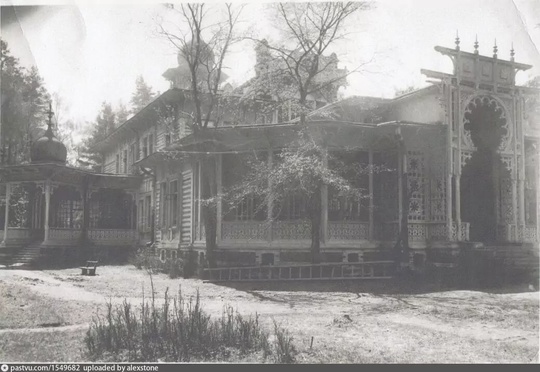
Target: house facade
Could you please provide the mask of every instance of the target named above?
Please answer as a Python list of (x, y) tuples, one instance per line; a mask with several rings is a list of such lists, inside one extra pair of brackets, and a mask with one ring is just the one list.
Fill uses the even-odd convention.
[[(532, 66), (515, 62), (513, 50), (509, 60), (500, 59), (496, 50), (491, 57), (460, 50), (458, 42), (454, 48), (435, 47), (436, 51), (452, 59), (454, 69), (452, 74), (422, 70), (432, 85), (396, 98), (353, 97), (338, 101), (328, 97), (313, 97), (313, 110), (307, 118), (308, 131), (331, 153), (358, 168), (373, 169), (354, 180), (367, 196), (360, 201), (346, 200), (324, 186), (321, 192), (322, 211), (321, 252), (325, 262), (358, 262), (380, 258), (393, 247), (406, 217), (411, 259), (424, 258), (427, 250), (501, 245), (530, 246), (538, 248), (540, 236), (538, 191), (540, 122), (527, 108), (528, 98), (539, 91), (514, 84), (516, 74)], [(186, 73), (184, 68), (170, 69), (164, 75), (171, 83), (171, 88), (114, 131), (95, 149), (103, 154), (102, 174), (70, 175), (72, 181), (56, 179), (76, 170), (28, 170), (44, 165), (34, 164), (1, 169), (6, 200), (12, 200), (13, 190), (27, 184), (36, 197), (28, 198), (37, 206), (29, 210), (29, 228), (9, 225), (15, 207), (4, 208), (2, 248), (12, 247), (12, 255), (25, 244), (39, 247), (41, 253), (63, 241), (65, 249), (79, 239), (110, 234), (99, 244), (126, 247), (131, 244), (150, 245), (161, 259), (175, 258), (188, 251), (195, 251), (204, 262), (206, 239), (201, 196), (205, 159), (213, 159), (218, 196), (241, 179), (243, 173), (242, 162), (248, 155), (257, 154), (271, 164), (299, 133), (299, 125), (290, 113), (280, 110), (268, 111), (263, 98), (247, 106), (223, 107), (208, 129), (196, 135), (190, 130), (188, 114), (193, 106), (185, 78), (176, 75)], [(269, 203), (261, 208), (256, 198), (247, 198), (231, 209), (218, 199), (216, 219), (217, 260), (220, 265), (242, 265), (279, 264), (310, 261), (310, 228), (301, 195), (292, 195), (279, 206)], [(81, 209), (81, 217), (77, 226), (74, 217), (63, 217), (62, 235), (51, 224), (57, 214)], [(68, 186), (74, 190), (71, 204), (64, 199), (69, 193), (63, 192), (56, 205), (52, 202), (56, 185)], [(45, 232), (41, 235), (33, 232), (35, 225)], [(94, 195), (103, 202), (91, 202)], [(92, 232), (100, 225), (103, 232)]]

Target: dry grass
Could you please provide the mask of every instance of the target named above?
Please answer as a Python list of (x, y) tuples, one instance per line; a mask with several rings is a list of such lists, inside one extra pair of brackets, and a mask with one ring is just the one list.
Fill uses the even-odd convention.
[(71, 331), (51, 331), (38, 333), (36, 332), (21, 332), (0, 334), (0, 361), (5, 362), (83, 362), (87, 361), (84, 355), (84, 341), (85, 329), (80, 329)]
[[(333, 284), (323, 289), (312, 282), (309, 291), (297, 285), (284, 287), (292, 290), (263, 290), (259, 284), (246, 285), (242, 290), (206, 283), (193, 279), (170, 279), (165, 275), (155, 275), (153, 280), (157, 298), (161, 298), (167, 287), (173, 292), (180, 286), (185, 297), (193, 296), (199, 288), (203, 307), (210, 315), (219, 316), (225, 305), (230, 305), (245, 315), (259, 313), (262, 326), (271, 331), (274, 319), (282, 327), (290, 331), (299, 352), (297, 361), (304, 363), (537, 363), (539, 344), (539, 292), (505, 293), (490, 293), (479, 291), (452, 291), (415, 294), (399, 294), (381, 291), (370, 293), (360, 284)], [(0, 271), (0, 288), (14, 283), (26, 287), (35, 295), (31, 300), (48, 304), (52, 313), (67, 317), (66, 302), (73, 303), (81, 302), (104, 305), (110, 299), (117, 303), (125, 299), (138, 304), (144, 286), (145, 296), (150, 296), (150, 280), (146, 273), (129, 266), (119, 267), (98, 267), (98, 277), (80, 277), (78, 270), (73, 269), (32, 272)], [(14, 334), (0, 334), (0, 360), (47, 361), (52, 357), (39, 351), (49, 349), (47, 337), (23, 335), (23, 340), (16, 339)], [(68, 331), (65, 347), (56, 336), (51, 339), (60, 349), (55, 356), (60, 360), (77, 360), (82, 357), (76, 347), (69, 347), (71, 340), (78, 331)], [(232, 357), (231, 362), (260, 362), (259, 356), (252, 355), (245, 357)], [(32, 286), (29, 280), (22, 282), (19, 278), (26, 277), (43, 279)], [(33, 345), (35, 351), (31, 354), (23, 345)], [(14, 314), (17, 305), (12, 303), (11, 308)], [(72, 340), (81, 345), (83, 334), (79, 340)]]
[(0, 282), (0, 326), (1, 329), (44, 327), (53, 327), (88, 322), (91, 320), (92, 314), (97, 312), (98, 306), (91, 303), (80, 301), (69, 301), (57, 299), (53, 301), (48, 297), (45, 297), (31, 290), (32, 285), (36, 285), (36, 281), (30, 280), (25, 280), (18, 283), (6, 283)]

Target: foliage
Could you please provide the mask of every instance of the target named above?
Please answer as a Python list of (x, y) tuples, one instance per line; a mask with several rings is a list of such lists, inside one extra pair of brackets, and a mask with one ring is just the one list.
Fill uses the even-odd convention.
[[(240, 40), (236, 34), (236, 28), (243, 6), (235, 7), (230, 4), (219, 4), (209, 7), (203, 3), (180, 4), (179, 9), (169, 7), (174, 14), (179, 18), (180, 22), (175, 22), (174, 31), (164, 23), (159, 24), (161, 34), (171, 43), (178, 53), (180, 64), (188, 68), (188, 89), (185, 93), (191, 104), (191, 112), (185, 111), (178, 113), (187, 118), (187, 125), (195, 136), (212, 126), (219, 126), (221, 101), (224, 95), (221, 89), (221, 84), (225, 76), (223, 72), (225, 58), (232, 44)], [(206, 256), (209, 264), (212, 268), (216, 264), (214, 252), (217, 245), (216, 240), (217, 225), (215, 204), (206, 204), (201, 212), (204, 223), (206, 234)], [(217, 193), (216, 166), (215, 158), (203, 159), (201, 183), (201, 192), (204, 199), (215, 197)]]
[[(151, 87), (147, 84), (142, 75), (137, 77), (135, 84), (137, 85), (135, 91), (132, 95), (131, 102), (131, 113), (136, 114), (155, 98), (156, 95), (153, 91)], [(119, 112), (123, 119), (124, 114), (122, 111), (122, 107), (121, 105)], [(120, 124), (124, 122), (121, 120)]]
[(101, 154), (93, 149), (95, 145), (102, 141), (114, 130), (116, 122), (116, 114), (110, 103), (103, 101), (100, 112), (97, 116), (91, 133), (89, 137), (85, 139), (79, 149), (81, 155), (78, 160), (78, 161), (81, 166), (89, 168), (95, 171), (99, 171), (103, 160)]
[(275, 343), (272, 348), (269, 334), (261, 327), (258, 316), (245, 318), (230, 307), (225, 308), (220, 319), (213, 319), (202, 308), (198, 291), (195, 300), (185, 300), (181, 292), (171, 300), (166, 290), (164, 302), (161, 306), (156, 306), (154, 296), (150, 302), (143, 297), (140, 308), (135, 308), (125, 300), (122, 305), (114, 306), (108, 303), (106, 316), (94, 318), (86, 334), (85, 341), (87, 352), (90, 358), (94, 360), (141, 362), (179, 362), (225, 360), (234, 353), (242, 355), (261, 352), (264, 359), (270, 358), (277, 363), (294, 363), (296, 351), (289, 334), (275, 325)]
[[(270, 204), (274, 205), (272, 218), (278, 217), (281, 207), (291, 195), (300, 195), (304, 198), (307, 215), (310, 221), (312, 234), (312, 262), (319, 262), (320, 234), (320, 227), (322, 210), (321, 201), (322, 190), (324, 186), (332, 189), (336, 195), (358, 201), (366, 196), (364, 190), (353, 182), (360, 176), (371, 170), (358, 164), (354, 168), (348, 163), (334, 158), (331, 152), (322, 146), (312, 131), (304, 127), (299, 133), (298, 138), (280, 152), (271, 164), (255, 155), (246, 160), (248, 168), (242, 180), (224, 192), (222, 199), (226, 208), (233, 208), (247, 198), (254, 197), (261, 201), (258, 208), (263, 208)], [(332, 167), (327, 166), (328, 162), (332, 162)]]
[(11, 55), (8, 44), (0, 38), (1, 54), (0, 64), (1, 68), (1, 121), (0, 144), (1, 152), (0, 163), (13, 164), (18, 164), (29, 161), (31, 144), (43, 133), (43, 127), (46, 121), (46, 113), (50, 97), (36, 68), (32, 67), (28, 70), (19, 65), (19, 60)]
[(150, 274), (163, 273), (167, 275), (172, 279), (180, 277), (189, 278), (195, 276), (197, 273), (198, 265), (196, 252), (192, 251), (188, 251), (186, 257), (182, 258), (167, 258), (163, 261), (151, 250), (147, 248), (141, 248), (131, 257), (130, 262), (138, 269), (146, 269)]
[(127, 121), (130, 114), (130, 113), (126, 106), (121, 102), (120, 103), (116, 111), (116, 122), (115, 127), (118, 127), (123, 124)]
[(332, 102), (336, 100), (338, 88), (347, 84), (346, 77), (351, 73), (345, 69), (339, 69), (337, 57), (334, 53), (329, 56), (324, 55), (337, 41), (345, 36), (344, 29), (345, 22), (356, 12), (369, 9), (367, 2), (309, 2), (301, 3), (273, 3), (271, 7), (275, 13), (276, 27), (281, 33), (280, 41), (271, 43), (266, 40), (256, 40), (258, 64), (255, 78), (250, 83), (244, 94), (249, 99), (263, 95), (272, 97), (276, 102), (276, 109), (290, 110), (304, 122), (305, 116), (317, 106), (314, 102)]
[(399, 97), (406, 94), (413, 92), (419, 89), (417, 86), (413, 85), (410, 85), (408, 86), (400, 89), (396, 89), (394, 96), (395, 97)]

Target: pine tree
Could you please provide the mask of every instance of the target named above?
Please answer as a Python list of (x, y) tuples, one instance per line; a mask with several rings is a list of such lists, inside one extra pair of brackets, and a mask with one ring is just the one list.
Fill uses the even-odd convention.
[(19, 60), (12, 55), (6, 42), (0, 39), (1, 55), (0, 61), (1, 77), (1, 114), (0, 149), (1, 153), (0, 164), (15, 164), (28, 161), (32, 142), (41, 134), (40, 127), (44, 127), (45, 111), (50, 97), (36, 68), (32, 67), (29, 72), (19, 65)]
[(126, 106), (121, 102), (120, 103), (117, 110), (116, 111), (116, 127), (118, 127), (125, 123), (128, 119), (130, 113)]
[(96, 118), (91, 134), (82, 144), (78, 150), (79, 154), (78, 162), (81, 166), (89, 168), (99, 172), (102, 162), (102, 155), (94, 150), (94, 146), (105, 139), (115, 128), (116, 115), (110, 103), (106, 102), (102, 102), (101, 111)]
[(131, 112), (134, 114), (138, 112), (143, 108), (155, 98), (155, 94), (152, 89), (145, 81), (141, 74), (136, 78), (136, 91), (132, 94), (131, 103)]

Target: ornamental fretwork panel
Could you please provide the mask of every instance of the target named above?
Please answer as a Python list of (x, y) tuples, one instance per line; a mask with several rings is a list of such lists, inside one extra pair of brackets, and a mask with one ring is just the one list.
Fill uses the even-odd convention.
[(369, 240), (369, 223), (365, 222), (348, 222), (342, 221), (336, 222), (328, 222), (328, 235), (329, 239), (349, 241), (350, 240)]
[(496, 117), (498, 122), (502, 124), (498, 127), (495, 127), (495, 122), (492, 131), (500, 131), (501, 140), (497, 151), (504, 152), (511, 150), (511, 141), (513, 132), (511, 119), (512, 115), (512, 111), (498, 100), (491, 96), (485, 95), (479, 95), (475, 96), (463, 94), (469, 100), (462, 102), (463, 112), (462, 148), (474, 151), (477, 149), (472, 136), (472, 127), (474, 124), (474, 119), (475, 109), (482, 107), (487, 107), (492, 110)]
[(410, 222), (419, 221), (426, 221), (426, 204), (425, 181), (425, 161), (423, 152), (419, 151), (408, 151), (407, 157), (408, 167), (407, 171), (408, 175), (409, 209), (409, 213), (408, 218)]
[(222, 224), (222, 240), (264, 240), (268, 239), (268, 232), (269, 224), (264, 222), (252, 221), (224, 221)]

